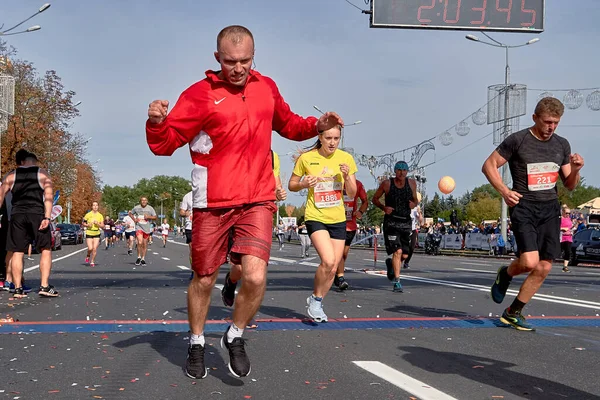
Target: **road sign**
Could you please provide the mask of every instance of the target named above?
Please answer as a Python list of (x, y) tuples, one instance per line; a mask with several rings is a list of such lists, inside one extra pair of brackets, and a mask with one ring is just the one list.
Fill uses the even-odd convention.
[(371, 9), (370, 28), (402, 28), (425, 29), (466, 30), (487, 31), (522, 32), (543, 32), (544, 28), (545, 6), (545, 0), (371, 0)]

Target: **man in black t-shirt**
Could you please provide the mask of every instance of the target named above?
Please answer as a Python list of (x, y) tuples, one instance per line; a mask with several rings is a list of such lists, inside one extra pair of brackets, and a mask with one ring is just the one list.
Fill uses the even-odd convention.
[[(556, 184), (559, 176), (567, 190), (574, 190), (580, 179), (579, 172), (585, 163), (579, 154), (571, 154), (571, 149), (568, 141), (554, 133), (564, 112), (564, 105), (557, 99), (548, 97), (543, 99), (537, 105), (533, 116), (534, 126), (512, 134), (506, 138), (488, 158), (485, 162), (482, 170), (488, 180), (501, 195), (508, 205), (514, 235), (517, 243), (518, 257), (507, 267), (501, 267), (491, 290), (492, 299), (499, 304), (503, 301), (513, 276), (527, 274), (517, 296), (513, 302), (502, 314), (501, 321), (520, 330), (530, 331), (535, 329), (522, 317), (522, 309), (542, 285), (552, 266), (552, 260), (556, 258), (560, 251), (559, 231), (561, 214)], [(503, 182), (497, 169), (508, 162), (514, 187), (510, 190)]]

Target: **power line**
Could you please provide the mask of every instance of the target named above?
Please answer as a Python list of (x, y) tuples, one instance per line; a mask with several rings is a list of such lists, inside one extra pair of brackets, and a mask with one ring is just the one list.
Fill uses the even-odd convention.
[(358, 6), (354, 4), (348, 0), (345, 0), (347, 3), (354, 7), (362, 12), (362, 11), (366, 11), (364, 10)]
[(591, 87), (593, 88), (589, 88), (569, 89), (541, 89), (531, 88), (527, 88), (528, 91), (539, 91), (543, 92), (550, 91), (567, 91), (574, 90), (581, 91), (600, 90), (600, 87)]
[(588, 125), (561, 125), (561, 127), (573, 127), (577, 128), (594, 127), (600, 127), (600, 124), (592, 124)]
[(424, 168), (440, 162), (447, 159), (452, 156), (463, 150), (484, 139), (492, 135), (493, 135), (494, 131), (470, 143), (465, 146), (446, 156), (440, 159), (420, 167), (420, 168)]

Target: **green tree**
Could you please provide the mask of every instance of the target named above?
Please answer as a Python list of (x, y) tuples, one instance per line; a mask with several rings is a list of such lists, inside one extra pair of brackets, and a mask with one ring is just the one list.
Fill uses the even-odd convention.
[(304, 220), (305, 212), (305, 203), (303, 203), (300, 207), (296, 207), (293, 212), (291, 216), (294, 217), (296, 217), (297, 221), (299, 222)]
[(478, 225), (483, 220), (497, 219), (500, 215), (501, 211), (501, 199), (493, 198), (489, 195), (483, 195), (476, 200), (469, 203), (466, 207), (466, 219)]
[(170, 223), (174, 223), (173, 216), (174, 211), (178, 222), (178, 209), (183, 196), (191, 190), (191, 184), (187, 179), (177, 176), (168, 176), (160, 175), (149, 179), (143, 178), (131, 187), (123, 186), (104, 186), (102, 196), (102, 205), (109, 214), (115, 219), (119, 212), (130, 210), (139, 202), (140, 197), (147, 197), (149, 205), (152, 205), (159, 215), (161, 211), (161, 206), (166, 217), (168, 217)]
[(426, 203), (424, 207), (425, 211), (425, 218), (434, 218), (434, 222), (440, 215), (443, 210), (442, 203), (442, 199), (436, 191), (432, 200)]
[(383, 222), (384, 212), (372, 203), (373, 196), (376, 190), (374, 189), (369, 189), (367, 192), (367, 196), (369, 200), (369, 204), (366, 212), (361, 221), (365, 226), (380, 226)]
[(132, 188), (125, 186), (116, 186), (112, 187), (107, 185), (103, 187), (102, 200), (102, 204), (105, 210), (105, 213), (113, 218), (117, 217), (119, 212), (131, 210), (136, 203), (137, 200)]
[(475, 201), (482, 197), (486, 197), (486, 195), (494, 199), (501, 199), (501, 195), (495, 189), (491, 184), (484, 184), (473, 189), (471, 193), (471, 199)]
[(557, 184), (559, 200), (561, 204), (567, 204), (569, 207), (574, 208), (588, 201), (600, 196), (600, 188), (589, 186), (585, 184), (585, 178), (582, 176), (580, 181), (573, 191), (570, 191), (564, 187), (563, 183), (559, 180), (558, 184)]

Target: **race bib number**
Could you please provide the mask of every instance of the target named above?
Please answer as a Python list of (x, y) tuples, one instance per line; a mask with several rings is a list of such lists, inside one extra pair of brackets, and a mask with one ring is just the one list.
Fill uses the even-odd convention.
[(345, 210), (346, 218), (347, 221), (352, 221), (353, 217), (354, 201), (354, 199), (349, 196), (344, 192), (343, 198)]
[(141, 223), (145, 222), (145, 216), (144, 214), (140, 214), (139, 213), (138, 218), (139, 223)]
[(539, 163), (527, 164), (528, 191), (538, 191), (551, 189), (555, 187), (558, 180), (560, 167), (556, 163), (551, 162)]
[(328, 208), (335, 207), (340, 205), (342, 200), (342, 182), (332, 181), (327, 181), (323, 182), (319, 182), (314, 189), (315, 204), (317, 208)]

